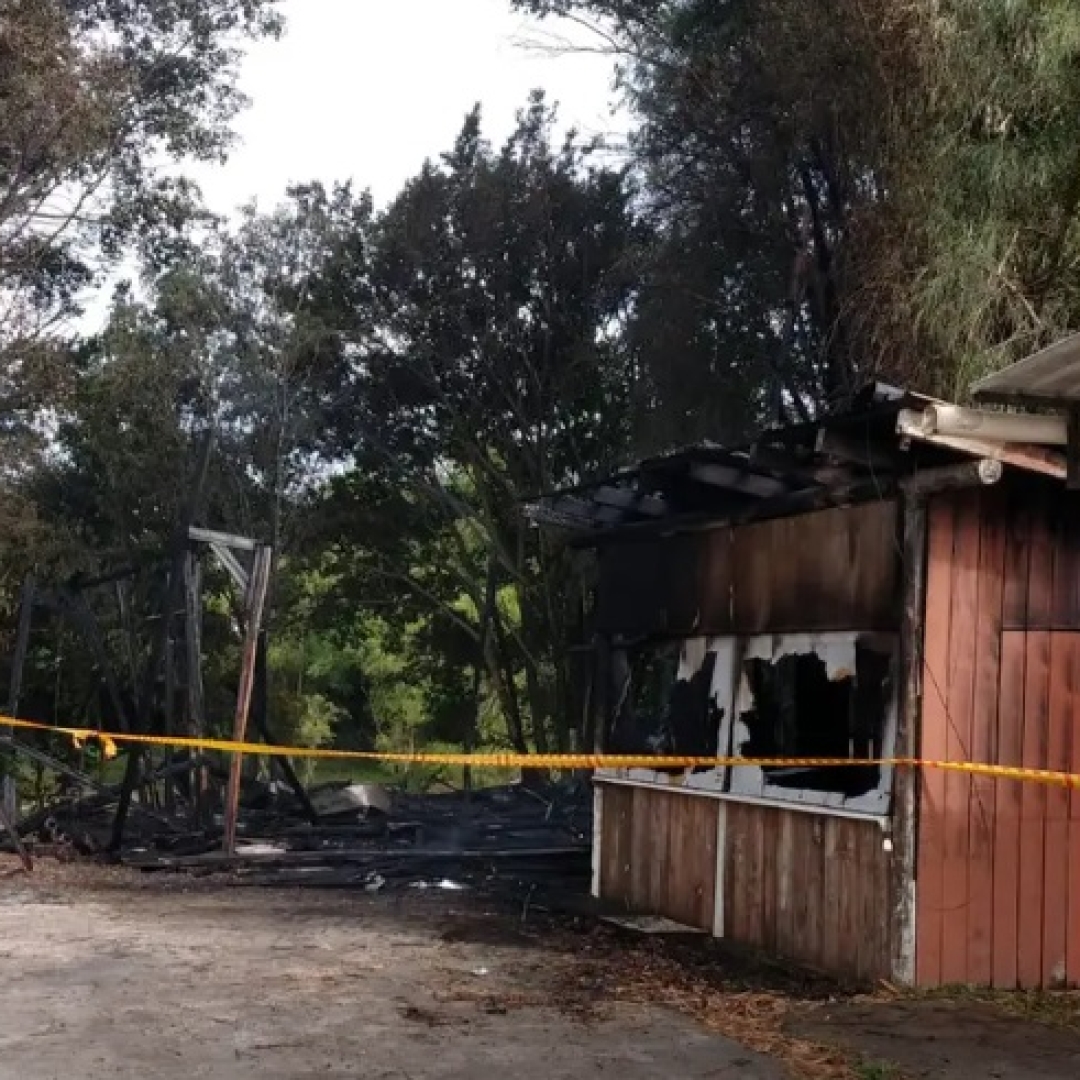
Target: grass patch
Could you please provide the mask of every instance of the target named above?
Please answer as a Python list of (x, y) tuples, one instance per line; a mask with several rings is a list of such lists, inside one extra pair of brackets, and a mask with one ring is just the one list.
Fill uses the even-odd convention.
[(891, 996), (910, 1000), (923, 1000), (973, 1004), (987, 1006), (1019, 1019), (1036, 1022), (1064, 1030), (1080, 1031), (1080, 990), (1037, 990), (1019, 991), (996, 990), (960, 985), (952, 985), (924, 990), (899, 990)]
[(859, 1080), (901, 1080), (902, 1074), (898, 1067), (891, 1063), (883, 1061), (864, 1061), (853, 1066), (854, 1076)]

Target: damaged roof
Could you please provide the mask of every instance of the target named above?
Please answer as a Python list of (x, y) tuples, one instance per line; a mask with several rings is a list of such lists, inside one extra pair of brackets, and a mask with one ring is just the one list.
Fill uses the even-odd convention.
[(575, 534), (584, 542), (599, 533), (669, 529), (793, 514), (827, 505), (841, 505), (891, 496), (904, 478), (921, 470), (987, 457), (1018, 468), (1061, 478), (1066, 474), (1063, 454), (984, 439), (944, 437), (917, 421), (926, 412), (946, 402), (877, 382), (858, 393), (851, 408), (813, 421), (765, 431), (748, 443), (732, 446), (703, 442), (644, 459), (593, 482), (550, 493), (527, 506), (526, 513), (535, 524)]

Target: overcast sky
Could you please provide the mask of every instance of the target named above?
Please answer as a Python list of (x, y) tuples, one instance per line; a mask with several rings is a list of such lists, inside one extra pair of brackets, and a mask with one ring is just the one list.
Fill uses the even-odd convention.
[(252, 46), (241, 70), (240, 86), (252, 103), (235, 125), (240, 139), (226, 166), (197, 168), (194, 173), (211, 208), (224, 214), (254, 198), (266, 210), (279, 200), (289, 182), (319, 179), (328, 182), (353, 178), (358, 187), (371, 187), (377, 203), (385, 203), (428, 157), (449, 149), (466, 113), (477, 100), (483, 105), (485, 134), (497, 143), (508, 134), (531, 89), (540, 85), (559, 106), (561, 121), (588, 134), (625, 132), (625, 118), (611, 114), (613, 68), (610, 59), (594, 54), (554, 55), (535, 46), (554, 37), (595, 45), (587, 33), (568, 24), (537, 23), (511, 11), (509, 0), (283, 0), (287, 28), (283, 39)]

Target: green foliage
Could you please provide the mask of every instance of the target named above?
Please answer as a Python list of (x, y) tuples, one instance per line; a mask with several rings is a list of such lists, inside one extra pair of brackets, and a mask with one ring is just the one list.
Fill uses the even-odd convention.
[(230, 139), (230, 122), (244, 101), (234, 85), (242, 40), (280, 31), (274, 0), (23, 0), (6, 6), (0, 21), (0, 288), (6, 300), (0, 326), (0, 347), (7, 374), (57, 332), (56, 317), (72, 312), (78, 290), (94, 279), (98, 257), (116, 258), (134, 242), (150, 267), (160, 267), (187, 251), (186, 226), (198, 216), (197, 195), (189, 183), (169, 176), (162, 166), (171, 161), (220, 158)]
[(1079, 252), (1080, 167), (1075, 149), (1080, 121), (1080, 8), (1066, 0), (721, 0), (519, 0), (518, 6), (546, 15), (594, 19), (621, 63), (621, 87), (639, 122), (631, 144), (646, 208), (661, 237), (642, 267), (642, 294), (630, 332), (640, 335), (647, 419), (638, 436), (648, 445), (669, 442), (675, 431), (737, 433), (771, 415), (805, 411), (842, 397), (876, 373), (951, 396), (963, 396), (972, 377), (1033, 350), (1080, 324), (1075, 265)]
[[(1080, 7), (1060, 0), (520, 0), (531, 11), (596, 20), (620, 63), (619, 87), (636, 118), (627, 167), (602, 165), (594, 144), (553, 138), (554, 113), (536, 93), (501, 147), (485, 140), (479, 114), (381, 210), (349, 186), (298, 185), (272, 213), (249, 209), (233, 227), (205, 220), (191, 191), (160, 174), (157, 160), (221, 155), (238, 101), (234, 85), (238, 41), (278, 29), (271, 1), (30, 0), (0, 22), (0, 290), (19, 317), (0, 326), (5, 505), (0, 521), (0, 598), (28, 565), (53, 578), (131, 561), (141, 569), (101, 623), (115, 664), (135, 670), (147, 652), (142, 616), (153, 607), (151, 564), (171, 537), (205, 436), (215, 438), (202, 522), (272, 543), (278, 558), (269, 614), (270, 721), (290, 740), (358, 748), (429, 745), (564, 749), (581, 736), (585, 702), (568, 646), (587, 633), (587, 601), (576, 557), (521, 517), (525, 498), (600, 474), (635, 453), (702, 437), (726, 439), (844, 402), (866, 377), (881, 375), (958, 397), (970, 378), (1080, 324), (1080, 129)], [(101, 711), (93, 663), (63, 634), (33, 649), (26, 692), (43, 715)], [(144, 288), (118, 291), (102, 334), (72, 346), (51, 329), (101, 264), (134, 244), (140, 252)], [(240, 641), (232, 585), (208, 573), (207, 698), (220, 731), (231, 715)], [(93, 205), (44, 239), (38, 212), (57, 190), (86, 191)], [(21, 148), (37, 130), (53, 132), (28, 172)], [(41, 403), (47, 396), (51, 454), (41, 456)]]
[[(917, 70), (925, 105), (903, 117), (907, 136), (903, 159), (895, 161), (896, 189), (888, 225), (893, 253), (876, 252), (882, 306), (871, 306), (869, 316), (883, 325), (883, 342), (903, 345), (921, 358), (919, 373), (927, 387), (960, 397), (972, 378), (1028, 353), (1075, 328), (1080, 317), (1080, 298), (1074, 270), (1080, 247), (1076, 225), (1080, 196), (1080, 160), (1076, 152), (1080, 119), (1080, 8), (1060, 0), (951, 0), (923, 13), (915, 26), (921, 46)], [(907, 323), (905, 341), (891, 342), (894, 326)]]

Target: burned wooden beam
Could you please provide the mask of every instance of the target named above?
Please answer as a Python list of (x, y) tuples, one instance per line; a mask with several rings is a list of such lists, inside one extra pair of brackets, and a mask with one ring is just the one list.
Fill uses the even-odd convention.
[(29, 872), (33, 870), (33, 861), (23, 842), (15, 825), (14, 818), (6, 799), (0, 797), (0, 828), (7, 832), (25, 870)]
[(857, 439), (822, 426), (818, 431), (815, 441), (815, 452), (826, 457), (855, 465), (862, 468), (884, 473), (896, 472), (901, 460), (869, 439)]
[(588, 852), (589, 844), (578, 843), (554, 846), (502, 848), (405, 848), (390, 850), (374, 848), (355, 849), (331, 848), (313, 851), (245, 852), (241, 850), (230, 853), (223, 851), (181, 856), (139, 855), (125, 860), (126, 865), (146, 870), (192, 869), (200, 868), (225, 869), (248, 865), (269, 867), (354, 865), (375, 866), (400, 862), (495, 862), (580, 856)]
[[(51, 755), (46, 752), (10, 737), (0, 736), (0, 750), (26, 757), (53, 771), (66, 776), (83, 786), (101, 795), (116, 797), (120, 793), (118, 788), (106, 786), (88, 774)], [(175, 832), (179, 828), (171, 819), (142, 804), (136, 803), (135, 808), (138, 812)], [(25, 832), (25, 828), (20, 824), (21, 831)]]
[(790, 490), (782, 481), (731, 465), (709, 462), (696, 462), (689, 467), (689, 476), (698, 483), (740, 493), (752, 495), (761, 498), (771, 498)]
[[(902, 533), (900, 537), (904, 581), (900, 639), (901, 671), (899, 710), (895, 747), (898, 757), (917, 758), (922, 708), (928, 532), (927, 496), (905, 487), (902, 500)], [(894, 777), (891, 811), (893, 853), (890, 874), (894, 904), (890, 914), (893, 975), (906, 984), (914, 982), (915, 930), (915, 896), (916, 824), (921, 778), (920, 770), (900, 769)]]
[(260, 545), (256, 540), (215, 530), (192, 526), (188, 530), (187, 534), (190, 540), (211, 545), (218, 544), (228, 548), (249, 552), (255, 552)]
[(913, 498), (926, 497), (932, 494), (971, 487), (988, 486), (997, 483), (1004, 473), (1004, 467), (999, 460), (983, 458), (969, 462), (918, 471), (903, 479), (900, 485), (905, 494)]
[[(270, 548), (263, 546), (256, 551), (248, 594), (245, 598), (245, 632), (240, 680), (233, 731), (233, 740), (240, 743), (246, 740), (248, 719), (252, 695), (263, 611), (269, 586), (272, 552)], [(223, 850), (228, 854), (235, 850), (242, 767), (242, 754), (234, 753), (232, 758), (224, 812), (224, 827)]]
[(1066, 487), (1070, 490), (1080, 490), (1080, 407), (1074, 404), (1069, 407), (1067, 418), (1066, 471)]
[(670, 510), (663, 499), (647, 495), (629, 488), (621, 488), (603, 484), (592, 495), (593, 501), (600, 505), (634, 512), (647, 517), (663, 516)]
[[(619, 539), (706, 531), (720, 527), (747, 524), (821, 510), (852, 506), (893, 497), (900, 488), (896, 477), (872, 478), (829, 488), (813, 488), (789, 493), (780, 497), (760, 500), (749, 506), (726, 513), (706, 511), (658, 521), (635, 522), (603, 531), (604, 543)], [(601, 534), (592, 533), (572, 539), (573, 546), (586, 547), (595, 545)]]

